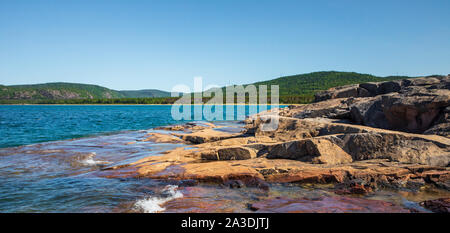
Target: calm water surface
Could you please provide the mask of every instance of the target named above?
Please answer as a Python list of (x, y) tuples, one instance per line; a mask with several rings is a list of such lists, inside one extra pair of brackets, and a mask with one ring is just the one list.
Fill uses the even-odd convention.
[[(171, 105), (0, 105), (0, 148), (5, 147), (24, 145), (41, 142), (76, 138), (105, 133), (112, 133), (127, 130), (136, 130), (149, 129), (154, 127), (178, 123), (181, 122), (171, 119)], [(228, 113), (225, 107), (223, 109), (224, 119), (229, 115), (236, 111), (237, 107), (235, 106), (235, 111)], [(245, 106), (246, 113), (249, 113), (249, 106)], [(194, 108), (190, 112), (194, 115)]]

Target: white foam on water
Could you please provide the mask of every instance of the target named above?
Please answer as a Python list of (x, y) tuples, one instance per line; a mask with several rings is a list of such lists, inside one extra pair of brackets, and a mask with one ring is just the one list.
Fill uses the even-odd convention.
[(95, 152), (91, 152), (86, 158), (80, 161), (83, 165), (91, 166), (95, 166), (101, 164), (108, 164), (108, 162), (99, 160), (94, 160), (94, 158), (96, 154)]
[(183, 197), (183, 194), (179, 191), (177, 190), (178, 186), (174, 185), (168, 185), (161, 191), (169, 196), (165, 197), (150, 197), (139, 200), (134, 205), (135, 209), (142, 211), (146, 213), (154, 213), (162, 211), (166, 209), (162, 207), (163, 204), (169, 201), (174, 199)]

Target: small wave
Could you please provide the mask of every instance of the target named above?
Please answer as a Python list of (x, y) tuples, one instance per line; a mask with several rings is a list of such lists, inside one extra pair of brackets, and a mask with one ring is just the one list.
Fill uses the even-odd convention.
[(96, 153), (94, 152), (92, 152), (88, 154), (82, 159), (80, 161), (81, 164), (87, 166), (92, 166), (105, 165), (109, 163), (110, 162), (98, 160), (94, 160), (94, 158), (96, 155)]
[(163, 195), (167, 196), (165, 197), (151, 197), (145, 198), (136, 202), (134, 206), (136, 210), (145, 212), (146, 213), (153, 213), (160, 212), (165, 210), (166, 209), (161, 206), (165, 203), (169, 201), (174, 199), (183, 197), (183, 194), (181, 192), (177, 190), (178, 186), (174, 185), (167, 185), (162, 191)]

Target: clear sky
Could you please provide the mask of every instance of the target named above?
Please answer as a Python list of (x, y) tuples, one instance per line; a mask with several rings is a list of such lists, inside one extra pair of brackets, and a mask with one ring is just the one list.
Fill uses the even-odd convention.
[(0, 84), (10, 85), (61, 81), (96, 84), (115, 89), (147, 89), (152, 88), (170, 90), (176, 84), (192, 85), (194, 76), (202, 76), (205, 84), (223, 85), (248, 83), (275, 78), (280, 76), (327, 70), (352, 71), (377, 75), (411, 75), (450, 74), (450, 0), (365, 1), (361, 0), (270, 1), (260, 0), (251, 1), (209, 0), (197, 1), (183, 0), (177, 1), (91, 0), (81, 1), (63, 0), (53, 1), (31, 0), (0, 0)]

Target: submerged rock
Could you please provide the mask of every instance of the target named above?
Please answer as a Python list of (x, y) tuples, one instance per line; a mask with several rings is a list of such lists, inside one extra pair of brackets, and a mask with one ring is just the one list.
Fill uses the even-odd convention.
[(313, 199), (302, 198), (298, 199), (294, 199), (283, 197), (265, 200), (250, 204), (249, 208), (257, 212), (274, 213), (351, 213), (408, 213), (412, 211), (385, 201), (371, 200), (360, 198), (340, 196), (333, 196), (331, 197), (324, 197)]
[(420, 203), (421, 205), (430, 210), (437, 213), (450, 213), (450, 198), (439, 198), (441, 199), (431, 200), (425, 201)]
[(337, 190), (334, 192), (337, 194), (343, 195), (344, 194), (365, 194), (372, 193), (378, 184), (374, 183), (368, 183), (363, 180), (350, 180), (350, 181), (342, 183), (341, 185), (336, 185)]
[(150, 133), (146, 135), (148, 137), (141, 141), (150, 141), (158, 143), (181, 143), (185, 142), (181, 139), (175, 136), (167, 134), (157, 133)]

